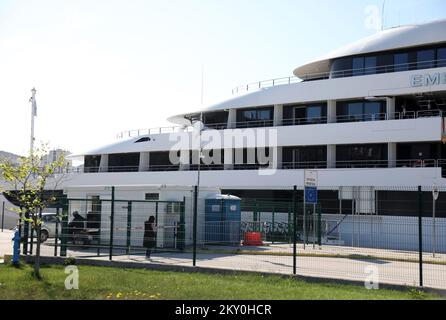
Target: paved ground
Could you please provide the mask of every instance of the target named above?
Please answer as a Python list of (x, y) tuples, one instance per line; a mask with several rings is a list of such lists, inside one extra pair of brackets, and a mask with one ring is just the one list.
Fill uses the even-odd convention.
[(6, 230), (3, 232), (0, 231), (0, 257), (1, 257), (5, 254), (11, 254), (12, 247), (12, 243), (11, 238), (12, 240), (13, 235), (12, 231)]
[[(419, 263), (396, 261), (402, 259), (418, 259), (418, 253), (390, 250), (380, 250), (374, 249), (325, 246), (321, 249), (310, 246), (305, 249), (299, 244), (297, 262), (297, 271), (299, 275), (329, 278), (364, 281), (370, 276), (371, 272), (377, 272), (378, 280), (385, 283), (413, 286), (417, 286), (419, 279)], [(250, 248), (248, 254), (231, 254), (227, 251), (233, 248), (209, 247), (209, 253), (198, 253), (197, 258), (197, 266), (237, 270), (249, 270), (271, 272), (282, 274), (291, 274), (293, 270), (293, 256), (281, 256), (276, 254), (292, 253), (292, 245), (276, 245), (271, 247)], [(114, 256), (112, 260), (133, 261), (144, 263), (150, 263), (192, 266), (192, 255), (188, 253), (166, 253), (159, 252), (154, 254), (151, 262), (146, 261), (143, 255), (134, 252), (129, 255), (123, 254)], [(423, 265), (424, 279), (424, 285), (428, 287), (446, 289), (446, 265), (427, 263)], [(80, 251), (68, 250), (68, 255), (96, 259), (108, 259), (108, 253), (105, 248), (98, 257), (97, 250), (86, 250)], [(0, 233), (0, 257), (12, 251), (11, 232)], [(433, 258), (431, 254), (426, 253), (423, 258), (427, 261), (446, 263), (446, 254), (441, 254)], [(42, 255), (54, 255), (54, 247), (47, 245), (42, 245)], [(218, 253), (217, 248), (227, 250), (222, 253)], [(379, 257), (374, 259), (367, 258), (367, 256)], [(337, 258), (333, 255), (343, 255)]]

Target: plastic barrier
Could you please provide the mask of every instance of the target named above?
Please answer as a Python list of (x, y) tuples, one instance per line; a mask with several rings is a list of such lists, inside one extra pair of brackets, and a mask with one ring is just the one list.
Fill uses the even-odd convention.
[(244, 234), (244, 238), (243, 245), (246, 246), (262, 246), (263, 244), (262, 238), (260, 232), (247, 232)]

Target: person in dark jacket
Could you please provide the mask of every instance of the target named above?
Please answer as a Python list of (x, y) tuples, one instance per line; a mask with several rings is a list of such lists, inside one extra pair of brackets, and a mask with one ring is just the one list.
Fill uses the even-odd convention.
[(146, 249), (146, 259), (150, 259), (151, 254), (152, 250), (156, 247), (156, 231), (155, 218), (154, 216), (150, 216), (148, 221), (145, 221), (144, 226), (144, 234), (143, 245)]
[(77, 210), (73, 212), (73, 217), (72, 221), (68, 224), (68, 233), (71, 237), (73, 242), (74, 241), (76, 236), (81, 233), (84, 229), (85, 227), (85, 223), (86, 219), (79, 214)]

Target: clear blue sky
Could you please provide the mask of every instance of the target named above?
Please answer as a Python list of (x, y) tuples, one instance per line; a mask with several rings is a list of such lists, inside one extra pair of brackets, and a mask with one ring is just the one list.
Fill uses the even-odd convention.
[[(291, 75), (296, 66), (345, 44), (376, 32), (366, 27), (366, 8), (370, 5), (382, 6), (382, 0), (159, 0), (114, 0), (77, 1), (47, 0), (1, 0), (0, 5), (0, 108), (2, 121), (0, 125), (0, 150), (24, 154), (29, 146), (30, 110), (28, 100), (32, 86), (37, 87), (38, 116), (36, 120), (36, 140), (49, 142), (52, 147), (60, 147), (78, 152), (112, 141), (116, 133), (123, 130), (167, 125), (166, 118), (174, 114), (200, 108), (201, 67), (205, 70), (205, 104), (230, 97), (232, 88), (238, 85), (259, 80)], [(384, 27), (446, 18), (446, 0), (386, 0)]]

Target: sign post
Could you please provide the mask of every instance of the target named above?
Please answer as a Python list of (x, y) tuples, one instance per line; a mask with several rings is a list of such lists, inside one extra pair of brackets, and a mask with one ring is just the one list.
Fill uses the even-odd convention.
[(432, 233), (432, 250), (433, 256), (435, 259), (436, 249), (436, 201), (438, 200), (439, 196), (439, 190), (437, 186), (433, 186), (432, 192), (433, 198), (433, 214)]
[(313, 249), (315, 246), (315, 236), (316, 238), (315, 229), (315, 221), (316, 205), (318, 201), (318, 192), (317, 188), (318, 184), (318, 172), (314, 170), (305, 170), (304, 175), (304, 203), (303, 207), (304, 213), (303, 219), (304, 225), (304, 250), (307, 240), (307, 232), (306, 227), (307, 229), (306, 216), (306, 204), (313, 204)]

